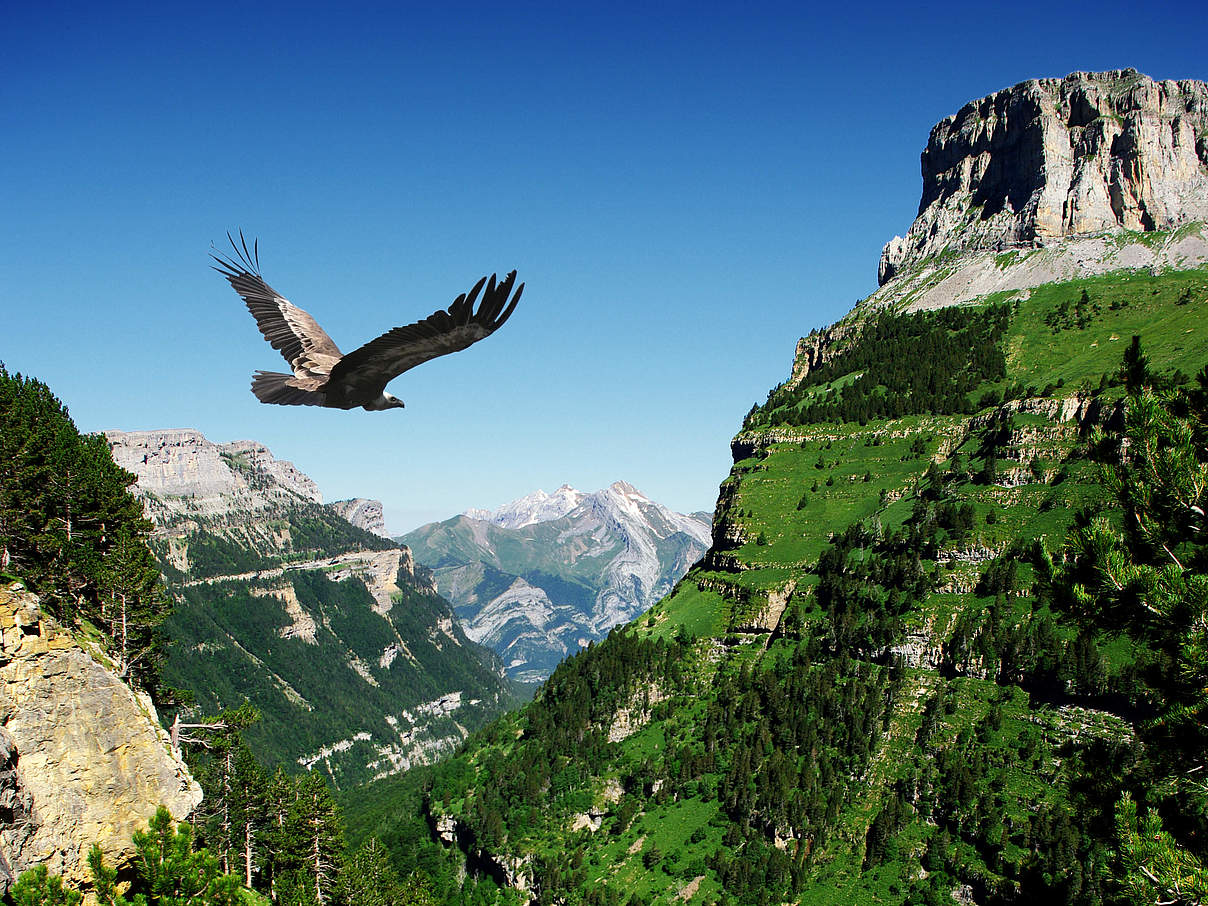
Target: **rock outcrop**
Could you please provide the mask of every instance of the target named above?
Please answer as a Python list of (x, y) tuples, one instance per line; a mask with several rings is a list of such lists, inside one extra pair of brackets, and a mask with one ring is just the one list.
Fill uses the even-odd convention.
[(360, 498), (331, 502), (328, 506), (353, 525), (384, 538), (389, 538), (384, 519), (383, 506), (380, 501)]
[(921, 159), (923, 190), (918, 216), (905, 237), (895, 237), (884, 247), (879, 270), (880, 284), (930, 256), (963, 251), (1041, 245), (1066, 236), (1083, 236), (1115, 229), (1138, 231), (1170, 230), (1191, 221), (1208, 220), (1208, 85), (1194, 80), (1157, 82), (1131, 69), (1101, 73), (1074, 73), (1062, 79), (1033, 79), (972, 102), (934, 127)]
[[(220, 537), (268, 559), (293, 552), (297, 545), (295, 517), (349, 525), (386, 539), (381, 502), (358, 498), (324, 506), (317, 484), (290, 462), (278, 459), (261, 442), (244, 440), (215, 444), (193, 429), (172, 429), (138, 432), (107, 431), (106, 435), (115, 463), (137, 476), (136, 492), (156, 526), (155, 537), (160, 544), (159, 553), (174, 567), (187, 575), (191, 570), (191, 544), (197, 531)], [(406, 556), (409, 577), (414, 572)]]
[(185, 817), (201, 802), (201, 790), (171, 746), (148, 698), (135, 693), (70, 634), (41, 611), (36, 598), (17, 587), (0, 588), (0, 873), (1, 889), (23, 870), (41, 862), (76, 888), (91, 880), (85, 859), (93, 842), (100, 846), (109, 865), (123, 866), (133, 856), (132, 833), (143, 828), (161, 803), (178, 819)]
[(187, 428), (137, 432), (105, 431), (115, 463), (138, 477), (137, 493), (144, 499), (149, 515), (161, 531), (170, 524), (209, 518), (223, 518), (231, 514), (268, 513), (283, 506), (294, 506), (300, 503), (322, 504), (322, 496), (314, 482), (289, 462), (277, 460), (265, 446), (253, 441), (236, 441), (224, 444), (211, 443), (198, 431)]

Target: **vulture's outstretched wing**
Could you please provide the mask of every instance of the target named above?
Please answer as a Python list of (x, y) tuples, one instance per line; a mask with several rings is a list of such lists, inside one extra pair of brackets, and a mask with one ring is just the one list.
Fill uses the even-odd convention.
[(257, 242), (249, 253), (241, 231), (239, 244), (227, 233), (238, 259), (216, 253), (210, 255), (219, 265), (213, 268), (223, 275), (245, 302), (263, 335), (292, 367), (303, 353), (318, 353), (338, 358), (342, 354), (336, 345), (309, 313), (291, 303), (266, 284), (259, 272)]
[[(494, 332), (508, 319), (520, 298), (524, 287), (522, 282), (508, 302), (517, 273), (513, 271), (496, 285), (496, 275), (480, 279), (468, 294), (459, 295), (446, 311), (440, 310), (419, 322), (393, 329), (346, 355), (332, 368), (327, 387), (340, 386), (348, 396), (354, 388), (378, 391), (396, 376), (428, 360), (464, 349)], [(486, 290), (476, 312), (473, 306), (485, 282)]]

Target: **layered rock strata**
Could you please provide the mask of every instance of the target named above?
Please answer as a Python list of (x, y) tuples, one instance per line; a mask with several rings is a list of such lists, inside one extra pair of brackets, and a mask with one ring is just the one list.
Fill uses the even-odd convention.
[(1208, 220), (1208, 84), (1191, 80), (1158, 82), (1131, 69), (1099, 73), (1074, 73), (1062, 79), (1033, 79), (972, 102), (934, 126), (921, 159), (923, 190), (918, 216), (905, 237), (895, 237), (884, 247), (879, 268), (879, 284), (930, 256), (963, 251), (1043, 245), (1064, 236), (1084, 236), (1107, 230), (1171, 230), (1191, 221)]
[(328, 506), (353, 525), (384, 538), (389, 538), (384, 519), (383, 505), (380, 501), (360, 498), (331, 502)]

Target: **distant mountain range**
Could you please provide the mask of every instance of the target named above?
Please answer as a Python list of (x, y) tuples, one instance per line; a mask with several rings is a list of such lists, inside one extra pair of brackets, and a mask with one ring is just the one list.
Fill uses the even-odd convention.
[(711, 523), (709, 513), (680, 514), (654, 502), (627, 483), (619, 481), (604, 489), (588, 494), (564, 484), (551, 495), (540, 490), (491, 511), (476, 508), (442, 522), (428, 524), (398, 539), (413, 550), (416, 561), (434, 571), (438, 592), (451, 601), (468, 636), (499, 653), (513, 679), (529, 682), (542, 681), (565, 656), (606, 635), (611, 628), (633, 618), (667, 593), (709, 546)]

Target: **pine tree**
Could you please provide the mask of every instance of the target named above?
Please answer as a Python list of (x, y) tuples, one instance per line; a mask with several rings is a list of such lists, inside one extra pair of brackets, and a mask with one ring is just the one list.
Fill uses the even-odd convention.
[(1153, 810), (1138, 818), (1136, 803), (1126, 793), (1121, 799), (1117, 809), (1117, 835), (1121, 845), (1121, 855), (1125, 870), (1120, 883), (1127, 901), (1138, 906), (1148, 906), (1153, 903), (1190, 904), (1201, 903), (1208, 899), (1208, 868), (1176, 841), (1163, 827), (1157, 812)]
[(91, 623), (106, 632), (107, 647), (120, 671), (154, 690), (158, 667), (155, 631), (170, 606), (161, 589), (154, 559), (145, 546), (153, 525), (144, 516), (142, 506), (129, 490), (136, 477), (114, 465), (104, 436), (81, 436), (62, 405), (42, 382), (10, 374), (0, 364), (0, 571), (17, 575), (39, 596), (49, 613), (64, 623)]
[(1148, 361), (1142, 350), (1141, 339), (1139, 335), (1133, 335), (1129, 346), (1125, 351), (1120, 372), (1128, 392), (1135, 395), (1151, 385), (1151, 376), (1149, 372)]
[(135, 832), (133, 839), (137, 852), (134, 862), (138, 877), (138, 892), (129, 900), (118, 890), (116, 870), (105, 866), (100, 848), (94, 845), (88, 855), (97, 901), (102, 906), (241, 906), (240, 886), (237, 877), (221, 872), (217, 859), (205, 849), (194, 850), (193, 828), (183, 821), (174, 827), (170, 813), (162, 805), (151, 820), (147, 831)]
[(231, 791), (232, 841), (237, 852), (237, 860), (242, 871), (244, 885), (252, 888), (261, 856), (262, 840), (269, 819), (268, 779), (263, 769), (244, 743), (240, 742), (234, 757), (231, 779)]
[[(1128, 638), (1162, 668), (1142, 674), (1142, 704), (1151, 714), (1139, 727), (1138, 737), (1144, 744), (1144, 769), (1151, 777), (1144, 790), (1150, 814), (1138, 819), (1136, 805), (1126, 798), (1117, 805), (1118, 841), (1135, 895), (1148, 882), (1160, 900), (1171, 881), (1156, 866), (1203, 876), (1204, 844), (1195, 829), (1208, 811), (1208, 787), (1194, 779), (1206, 766), (1204, 754), (1208, 749), (1208, 536), (1208, 444), (1208, 413), (1198, 407), (1194, 394), (1157, 394), (1143, 389), (1127, 401), (1123, 442), (1126, 455), (1104, 470), (1104, 480), (1119, 505), (1116, 510), (1098, 514), (1071, 533), (1064, 549), (1044, 563), (1056, 602), (1078, 614), (1094, 634)], [(1089, 633), (1076, 646), (1080, 681), (1101, 687), (1103, 666)], [(1158, 805), (1174, 820), (1170, 833), (1161, 828), (1154, 810)]]
[(292, 867), (300, 880), (305, 878), (305, 885), (316, 904), (322, 906), (330, 901), (338, 878), (341, 858), (344, 849), (339, 809), (321, 775), (311, 773), (297, 781), (295, 798), (290, 806), (283, 829), (283, 843)]
[(65, 888), (61, 876), (50, 875), (45, 864), (38, 864), (22, 873), (18, 880), (10, 889), (8, 894), (13, 906), (78, 906), (82, 899), (82, 894)]
[(347, 906), (393, 906), (403, 901), (403, 885), (390, 864), (389, 856), (376, 838), (370, 836), (350, 858), (341, 873), (339, 888), (339, 899)]
[(125, 677), (145, 659), (156, 652), (156, 628), (166, 609), (166, 599), (158, 567), (144, 540), (132, 534), (127, 526), (117, 528), (109, 548), (101, 556), (99, 567), (96, 571), (99, 600), (98, 622), (112, 641), (111, 651), (119, 675)]
[(264, 824), (259, 839), (264, 858), (261, 864), (262, 879), (267, 882), (267, 891), (274, 902), (279, 902), (283, 887), (289, 885), (289, 877), (295, 868), (292, 847), (288, 845), (291, 838), (290, 816), (297, 796), (298, 781), (278, 766), (266, 786)]

